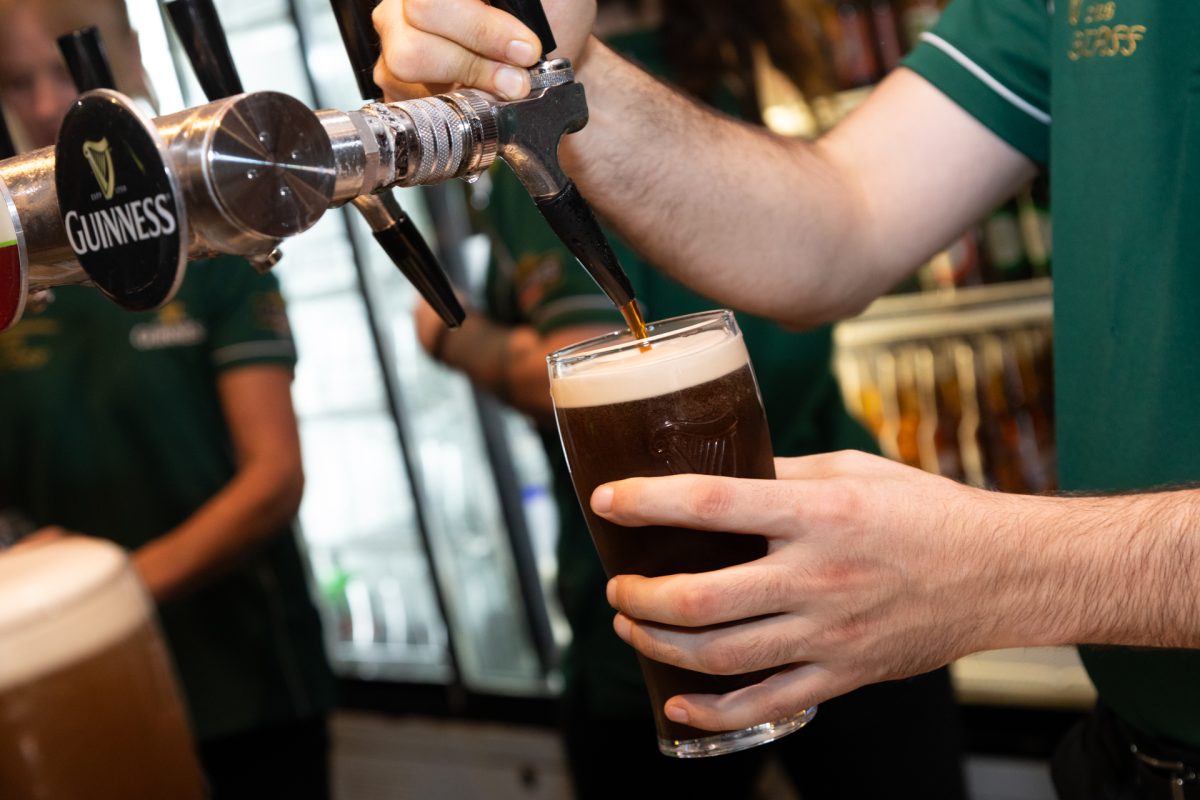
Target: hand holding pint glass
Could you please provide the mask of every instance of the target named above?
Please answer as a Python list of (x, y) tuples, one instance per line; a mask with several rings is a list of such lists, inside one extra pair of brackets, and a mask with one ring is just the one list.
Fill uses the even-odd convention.
[(87, 798), (91, 800), (197, 800), (207, 795), (166, 647), (160, 636), (151, 603), (124, 551), (109, 542), (77, 536), (64, 536), (19, 546), (0, 554), (0, 798)]
[[(767, 541), (759, 536), (695, 531), (659, 526), (625, 528), (598, 517), (590, 510), (589, 497), (598, 485), (623, 478), (695, 473), (762, 479), (774, 479), (773, 454), (764, 411), (743, 339), (731, 311), (710, 311), (649, 324), (649, 338), (640, 341), (621, 331), (554, 352), (548, 359), (556, 417), (574, 487), (605, 570), (610, 577), (619, 574), (653, 576), (710, 571), (761, 558), (767, 554)], [(740, 730), (713, 733), (670, 721), (664, 714), (664, 701), (677, 694), (724, 694), (759, 682), (771, 674), (770, 670), (730, 676), (707, 675), (654, 661), (638, 655), (654, 709), (660, 750), (667, 755), (684, 758), (727, 754), (773, 740), (801, 728), (815, 713), (815, 707), (783, 719)]]

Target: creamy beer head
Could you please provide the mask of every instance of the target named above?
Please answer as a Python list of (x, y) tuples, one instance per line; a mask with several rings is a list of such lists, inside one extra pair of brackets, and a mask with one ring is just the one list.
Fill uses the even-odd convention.
[(708, 313), (677, 318), (649, 326), (649, 349), (644, 349), (625, 333), (613, 334), (556, 353), (551, 362), (551, 392), (556, 409), (577, 408), (631, 402), (685, 390), (717, 379), (746, 366), (749, 359), (742, 337), (736, 326), (715, 326), (713, 314)]
[(0, 653), (0, 692), (79, 662), (127, 638), (150, 618), (149, 603), (124, 551), (114, 544), (95, 539), (74, 536), (15, 548), (0, 554)]

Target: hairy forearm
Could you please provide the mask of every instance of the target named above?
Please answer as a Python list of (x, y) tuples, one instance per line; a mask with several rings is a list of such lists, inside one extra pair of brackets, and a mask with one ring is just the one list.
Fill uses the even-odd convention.
[[(560, 150), (569, 173), (604, 217), (649, 260), (693, 288), (721, 302), (787, 323), (806, 325), (827, 322), (856, 312), (940, 249), (1031, 175), (1034, 168), (924, 81), (905, 70), (886, 81), (857, 113), (818, 143), (789, 139), (718, 115), (660, 83), (593, 39), (585, 52), (578, 77), (587, 90), (591, 118), (584, 130), (565, 139)], [(915, 126), (902, 121), (916, 116)]]
[(1019, 498), (1022, 509), (1000, 525), (1013, 526), (1015, 547), (1008, 550), (1008, 567), (998, 570), (995, 590), (1019, 598), (1000, 615), (993, 647), (1039, 644), (1102, 644), (1157, 647), (1200, 648), (1200, 588), (1195, 580), (1200, 559), (1200, 490), (1182, 490), (1113, 497)]
[(244, 465), (227, 485), (178, 526), (140, 548), (134, 555), (135, 562), (152, 596), (160, 603), (186, 595), (233, 569), (273, 537), (284, 530), (297, 513), (303, 490), (303, 472), (276, 463), (265, 462)]
[(798, 141), (790, 141), (711, 112), (664, 85), (593, 40), (580, 79), (588, 94), (590, 118), (586, 129), (565, 139), (561, 151), (568, 171), (602, 216), (650, 261), (699, 291), (724, 303), (772, 317), (787, 317), (797, 310), (782, 297), (806, 297), (816, 306), (809, 313), (829, 317), (849, 310), (864, 298), (846, 299), (834, 284), (840, 275), (836, 269), (799, 269), (802, 264), (831, 265), (856, 216), (853, 201), (815, 148)]

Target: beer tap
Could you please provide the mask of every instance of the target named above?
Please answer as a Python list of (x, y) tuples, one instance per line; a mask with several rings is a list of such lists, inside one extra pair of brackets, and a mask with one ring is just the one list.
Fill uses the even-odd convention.
[[(466, 315), (444, 270), (412, 220), (402, 209), (389, 188), (383, 192), (359, 195), (351, 200), (370, 226), (377, 241), (447, 325), (452, 328), (458, 327)], [(382, 93), (371, 77), (379, 48), (378, 39), (370, 22), (370, 13), (373, 0), (331, 0), (331, 4), (362, 98), (371, 101), (382, 99)]]
[(108, 59), (96, 26), (88, 26), (60, 36), (56, 41), (78, 92), (82, 93), (95, 89), (117, 89)]
[[(288, 95), (267, 91), (236, 94), (151, 121), (127, 97), (105, 88), (85, 92), (66, 115), (57, 144), (0, 162), (0, 330), (19, 318), (25, 293), (73, 283), (89, 283), (124, 307), (138, 311), (162, 306), (178, 288), (186, 261), (221, 253), (239, 255), (270, 265), (280, 242), (311, 227), (327, 209), (355, 201), (363, 210), (380, 207), (357, 199), (394, 187), (436, 184), (458, 176), (471, 181), (498, 157), (510, 164), (550, 224), (615, 303), (640, 324), (630, 285), (585, 201), (558, 164), (557, 147), (562, 135), (581, 129), (587, 119), (586, 100), (567, 60), (543, 60), (530, 71), (533, 91), (523, 100), (501, 101), (475, 89), (386, 104), (374, 101), (355, 111), (311, 110)], [(454, 321), (458, 301), (450, 302), (448, 281), (417, 243), (421, 240), (398, 221), (397, 235), (383, 238), (404, 249), (396, 260), (414, 267), (411, 274), (431, 279), (421, 290), (428, 297), (446, 301), (439, 310)], [(385, 229), (405, 216), (383, 195), (384, 211), (371, 226)], [(533, 21), (548, 48), (554, 45), (546, 26)], [(226, 73), (222, 91), (238, 88)]]
[[(587, 123), (588, 112), (583, 88), (576, 80), (569, 59), (542, 59), (530, 71), (532, 92), (520, 101), (501, 101), (479, 90), (465, 89), (431, 97), (386, 104), (372, 102), (357, 112), (319, 112), (334, 141), (336, 155), (341, 131), (352, 127), (367, 128), (375, 134), (380, 156), (366, 165), (339, 163), (339, 187), (344, 173), (348, 189), (361, 193), (375, 191), (371, 183), (408, 186), (439, 183), (455, 176), (473, 180), (499, 156), (510, 165), (553, 230), (616, 305), (640, 323), (632, 287), (587, 202), (560, 166), (557, 150), (562, 136), (579, 130)], [(362, 90), (377, 92), (370, 77), (379, 53), (370, 24), (373, 0), (333, 0)], [(545, 54), (557, 46), (538, 0), (495, 0), (494, 5), (517, 16), (539, 36)], [(356, 187), (351, 175), (365, 179)]]
[[(464, 313), (452, 286), (408, 216), (404, 214), (389, 191), (353, 198), (352, 202), (369, 224), (377, 241), (400, 270), (452, 328), (461, 323)], [(242, 93), (243, 89), (222, 27), (212, 0), (170, 0), (165, 7), (208, 99)]]

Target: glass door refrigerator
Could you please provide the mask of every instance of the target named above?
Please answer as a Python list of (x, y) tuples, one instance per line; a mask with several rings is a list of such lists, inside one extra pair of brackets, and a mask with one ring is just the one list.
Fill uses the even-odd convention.
[[(349, 207), (327, 213), (313, 229), (283, 244), (284, 257), (277, 267), (300, 356), (293, 392), (301, 427), (307, 486), (299, 520), (332, 660), (350, 695), (370, 698), (375, 686), (381, 695), (396, 687), (446, 698), (459, 710), (473, 698), (551, 696), (556, 684), (554, 663), (566, 629), (551, 599), (556, 531), (546, 463), (532, 426), (424, 355), (414, 337), (411, 310), (416, 294), (374, 241), (366, 224)], [(314, 107), (357, 108), (362, 103), (328, 0), (219, 0), (216, 4), (246, 90), (278, 90)], [(470, 237), (461, 189), (450, 187), (398, 190), (397, 198), (426, 234), (460, 287), (468, 287), (486, 263), (486, 241)], [(153, 0), (131, 0), (130, 10), (163, 112), (205, 101), (180, 48)]]

